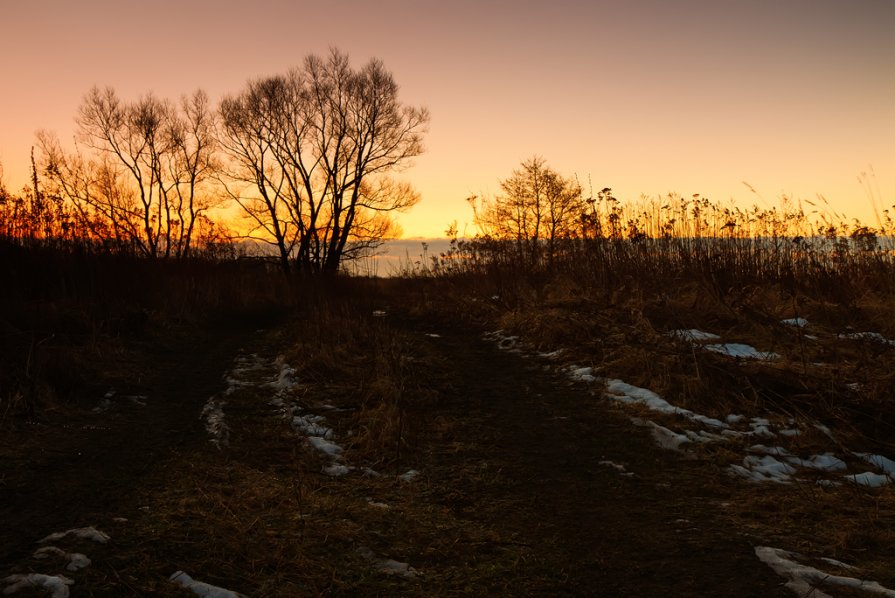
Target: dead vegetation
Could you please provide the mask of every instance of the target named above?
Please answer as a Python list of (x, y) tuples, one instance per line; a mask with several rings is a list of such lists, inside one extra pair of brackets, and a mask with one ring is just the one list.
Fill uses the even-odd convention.
[[(166, 580), (178, 568), (204, 581), (256, 596), (343, 594), (396, 595), (586, 592), (555, 524), (594, 497), (546, 489), (507, 446), (525, 451), (537, 425), (554, 430), (587, 423), (578, 440), (611, 424), (638, 482), (630, 496), (667, 495), (668, 502), (645, 507), (629, 522), (640, 539), (685, 519), (696, 521), (680, 550), (700, 555), (729, 535), (743, 546), (768, 545), (856, 565), (855, 575), (893, 587), (894, 487), (822, 486), (835, 477), (821, 473), (789, 484), (754, 484), (728, 474), (753, 442), (744, 440), (695, 447), (684, 455), (661, 456), (645, 431), (625, 419), (648, 413), (602, 403), (600, 386), (573, 393), (564, 368), (587, 365), (599, 379), (617, 379), (653, 391), (677, 406), (714, 418), (776, 416), (802, 432), (785, 441), (794, 454), (866, 452), (894, 457), (893, 356), (891, 228), (851, 228), (800, 240), (782, 233), (750, 240), (732, 227), (705, 226), (712, 234), (701, 238), (627, 235), (556, 243), (549, 268), (520, 267), (495, 239), (456, 243), (454, 254), (437, 259), (428, 270), (392, 280), (339, 279), (289, 281), (251, 264), (114, 262), (86, 267), (86, 281), (66, 278), (69, 264), (43, 278), (7, 271), (16, 291), (5, 297), (6, 366), (2, 374), (3, 426), (29, 441), (1, 455), (10, 463), (54, 438), (48, 427), (29, 437), (25, 423), (64, 410), (86, 410), (82, 397), (141, 375), (140, 354), (173, 346), (163, 339), (188, 334), (191, 326), (229, 327), (235, 319), (288, 308), (290, 321), (251, 350), (296, 369), (285, 415), (270, 404), (272, 372), (257, 374), (257, 384), (226, 398), (231, 442), (221, 451), (198, 437), (169, 454), (120, 497), (121, 513), (83, 513), (103, 519), (116, 545), (95, 550), (96, 562), (77, 582), (97, 595), (190, 595)], [(326, 475), (330, 459), (311, 448), (286, 415), (323, 415), (344, 451), (339, 463), (353, 468), (348, 476)], [(490, 410), (494, 386), (524, 380), (539, 386), (523, 404), (557, 420), (500, 420)], [(466, 355), (472, 342), (441, 347), (438, 332), (469, 339), (497, 328), (517, 337), (527, 356), (499, 361), (492, 350)], [(734, 359), (673, 333), (692, 329), (717, 334), (720, 342), (746, 343), (778, 357), (772, 360)], [(482, 358), (513, 371), (468, 381), (463, 370)], [(590, 567), (644, 566), (632, 555)], [(384, 562), (412, 565), (417, 575), (396, 575)], [(540, 511), (545, 496), (570, 513)], [(601, 508), (624, 514), (629, 505), (607, 502)], [(38, 256), (40, 270), (51, 273), (54, 260)], [(21, 465), (6, 470), (10, 480), (27, 473)], [(38, 566), (27, 558), (2, 570)], [(617, 476), (599, 482), (627, 491)], [(837, 445), (813, 423), (833, 429)], [(504, 417), (517, 407), (506, 397)], [(696, 227), (676, 220), (680, 233)], [(474, 401), (464, 395), (482, 386)], [(672, 426), (674, 415), (655, 421)]]

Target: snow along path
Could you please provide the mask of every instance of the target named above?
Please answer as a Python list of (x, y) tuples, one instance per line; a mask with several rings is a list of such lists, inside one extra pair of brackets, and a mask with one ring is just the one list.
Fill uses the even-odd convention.
[(170, 576), (169, 580), (191, 591), (202, 598), (248, 598), (243, 594), (195, 580), (183, 571), (178, 571)]
[(256, 379), (266, 373), (267, 365), (262, 358), (253, 353), (248, 355), (237, 355), (234, 359), (231, 367), (224, 376), (226, 387), (220, 394), (210, 397), (205, 404), (200, 415), (205, 422), (205, 426), (211, 443), (219, 449), (229, 446), (230, 430), (226, 422), (224, 408), (227, 403), (225, 399), (241, 388), (253, 386), (257, 383)]
[[(802, 432), (794, 420), (772, 422), (770, 417), (756, 417), (748, 419), (738, 414), (729, 414), (723, 420), (707, 416), (674, 405), (651, 390), (635, 386), (618, 379), (600, 377), (593, 368), (570, 365), (564, 368), (568, 378), (575, 382), (603, 387), (602, 397), (629, 406), (641, 406), (661, 414), (681, 417), (707, 429), (685, 429), (679, 432), (667, 427), (639, 417), (632, 417), (632, 424), (648, 428), (657, 445), (667, 450), (685, 451), (690, 445), (748, 439), (783, 439), (799, 436)], [(799, 478), (800, 473), (805, 471), (838, 476), (839, 480), (822, 479), (817, 482), (823, 485), (837, 485), (841, 480), (869, 487), (880, 487), (895, 482), (895, 461), (881, 455), (858, 453), (838, 456), (832, 452), (805, 456), (792, 455), (782, 446), (768, 447), (761, 443), (748, 447), (749, 453), (759, 453), (744, 456), (741, 464), (730, 464), (728, 472), (754, 482), (790, 483)], [(771, 359), (774, 354), (757, 352), (754, 348), (743, 345), (729, 344), (705, 345), (700, 343), (721, 338), (717, 335), (696, 329), (671, 331), (670, 335), (695, 345), (736, 357), (755, 359)], [(502, 329), (482, 335), (483, 340), (495, 342), (500, 350), (524, 354), (526, 348), (518, 336), (507, 335)], [(844, 457), (856, 456), (881, 471), (849, 472)], [(824, 432), (831, 440), (836, 441), (829, 429), (817, 422), (810, 422), (812, 426)], [(803, 327), (808, 325), (807, 321), (793, 320), (792, 325)], [(547, 355), (543, 353), (530, 352), (534, 355)]]
[[(437, 330), (442, 338), (426, 343), (425, 354), (442, 368), (433, 385), (441, 398), (438, 416), (459, 423), (445, 439), (433, 439), (433, 450), (425, 461), (429, 488), (419, 497), (432, 496), (441, 509), (449, 509), (491, 530), (484, 543), (468, 543), (462, 550), (484, 566), (495, 554), (514, 556), (514, 570), (485, 587), (502, 595), (592, 595), (596, 588), (610, 595), (651, 596), (741, 596), (744, 583), (756, 595), (778, 597), (779, 580), (755, 558), (745, 530), (723, 530), (716, 508), (698, 488), (696, 463), (658, 453), (648, 445), (649, 432), (631, 429), (630, 420), (606, 401), (593, 401), (595, 383), (565, 384), (567, 373), (549, 350), (542, 361), (527, 358), (538, 354), (497, 334), (477, 335), (460, 323)], [(409, 317), (408, 331), (431, 330), (432, 323)], [(667, 522), (684, 519), (700, 522), (683, 531)], [(600, 378), (590, 369), (580, 373)], [(624, 473), (609, 463), (625, 466)]]
[(68, 598), (70, 594), (69, 586), (75, 583), (74, 581), (62, 575), (54, 576), (35, 573), (28, 574), (16, 574), (5, 577), (4, 582), (8, 584), (3, 590), (3, 594), (8, 595), (14, 594), (21, 590), (36, 589), (42, 589), (48, 591), (52, 598)]
[[(790, 589), (800, 598), (833, 598), (817, 588), (822, 584), (858, 590), (891, 598), (895, 598), (895, 591), (885, 588), (876, 582), (862, 580), (855, 578), (830, 574), (810, 566), (799, 563), (798, 560), (805, 558), (796, 553), (770, 547), (758, 546), (755, 550), (756, 556), (770, 567), (779, 575), (789, 580), (785, 585)], [(830, 559), (823, 559), (829, 563)], [(845, 564), (834, 563), (840, 566)]]
[[(62, 575), (49, 575), (37, 573), (15, 574), (6, 577), (3, 581), (8, 584), (1, 592), (5, 595), (10, 595), (23, 590), (42, 589), (49, 593), (52, 598), (67, 598), (71, 592), (69, 586), (74, 585), (75, 581)], [(91, 565), (91, 559), (82, 553), (68, 552), (56, 546), (41, 546), (32, 555), (35, 560), (45, 560), (54, 557), (61, 557), (66, 563), (66, 570), (72, 572), (78, 571)], [(37, 541), (36, 544), (46, 544), (50, 542), (64, 541), (72, 537), (101, 544), (106, 544), (111, 540), (110, 536), (92, 526), (80, 528), (74, 528), (61, 532), (52, 533)]]

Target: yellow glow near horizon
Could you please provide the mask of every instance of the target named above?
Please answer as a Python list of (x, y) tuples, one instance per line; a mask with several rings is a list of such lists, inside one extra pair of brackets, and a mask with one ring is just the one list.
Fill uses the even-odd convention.
[[(423, 196), (420, 204), (398, 219), (407, 237), (441, 237), (451, 221), (471, 232), (472, 213), (464, 199), (473, 194), (493, 196), (520, 161), (539, 154), (559, 173), (578, 176), (585, 188), (611, 187), (622, 201), (675, 192), (686, 197), (696, 193), (722, 203), (777, 205), (782, 195), (815, 202), (820, 194), (829, 201), (827, 209), (875, 224), (873, 201), (882, 209), (895, 203), (895, 88), (895, 38), (888, 30), (895, 19), (895, 3), (885, 0), (794, 0), (784, 3), (720, 3), (713, 0), (602, 2), (563, 0), (434, 3), (415, 0), (351, 1), (332, 7), (299, 6), (286, 0), (264, 0), (250, 10), (236, 0), (184, 2), (160, 0), (149, 13), (138, 4), (96, 0), (77, 2), (6, 3), (0, 36), (6, 86), (0, 97), (0, 157), (7, 187), (14, 192), (28, 183), (29, 153), (37, 129), (55, 130), (64, 142), (73, 138), (73, 120), (84, 93), (93, 85), (112, 85), (122, 97), (133, 98), (148, 91), (173, 99), (200, 86), (215, 100), (241, 89), (247, 79), (284, 71), (308, 55), (335, 46), (350, 53), (356, 65), (378, 56), (394, 73), (404, 102), (429, 107), (432, 117), (426, 152), (401, 176), (414, 184)], [(869, 193), (857, 177), (873, 168)], [(157, 44), (149, 32), (161, 30), (171, 42)]]

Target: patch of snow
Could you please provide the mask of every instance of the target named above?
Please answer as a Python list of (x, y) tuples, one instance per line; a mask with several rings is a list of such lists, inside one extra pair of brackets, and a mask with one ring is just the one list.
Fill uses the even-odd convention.
[(266, 384), (265, 386), (281, 391), (287, 390), (297, 385), (297, 380), (295, 379), (296, 369), (284, 362), (282, 356), (277, 358), (275, 363), (279, 368), (276, 379), (273, 381)]
[(421, 573), (408, 564), (396, 561), (392, 559), (386, 559), (379, 562), (378, 566), (382, 572), (388, 575), (393, 575), (410, 579), (415, 578), (421, 575)]
[(547, 352), (541, 352), (537, 353), (538, 357), (550, 360), (554, 360), (560, 357), (563, 353), (563, 349), (558, 349), (553, 351)]
[(727, 424), (718, 420), (681, 408), (672, 405), (657, 394), (649, 390), (631, 385), (617, 379), (608, 379), (606, 383), (606, 396), (611, 399), (628, 404), (641, 404), (654, 411), (662, 413), (680, 415), (697, 422), (716, 428), (728, 428)]
[(745, 420), (746, 418), (745, 416), (737, 414), (731, 414), (726, 417), (727, 424), (734, 424), (739, 423)]
[(206, 420), (206, 430), (210, 436), (210, 442), (215, 445), (219, 449), (229, 444), (229, 428), (226, 423), (223, 408), (227, 402), (212, 397), (206, 403), (199, 417)]
[(744, 458), (743, 465), (733, 465), (729, 466), (729, 470), (738, 475), (746, 478), (752, 481), (761, 482), (770, 481), (780, 483), (790, 483), (791, 477), (796, 471), (793, 466), (783, 462), (771, 455), (765, 455), (761, 457), (751, 455)]
[(69, 586), (74, 584), (74, 581), (66, 577), (60, 575), (56, 576), (42, 574), (32, 573), (30, 574), (14, 574), (3, 579), (5, 583), (10, 584), (3, 590), (3, 594), (10, 595), (24, 589), (29, 589), (40, 588), (49, 591), (52, 598), (66, 598), (70, 595)]
[(725, 437), (717, 434), (713, 434), (702, 430), (697, 431), (687, 430), (684, 432), (688, 439), (694, 442), (707, 443), (721, 441), (725, 440)]
[(772, 438), (776, 436), (776, 434), (770, 430), (770, 420), (763, 418), (752, 418), (750, 421), (750, 426), (752, 429), (751, 435), (767, 438)]
[(622, 473), (626, 472), (627, 470), (625, 466), (614, 462), (609, 460), (598, 461), (599, 465), (612, 468)]
[(441, 335), (436, 333), (427, 333), (426, 336), (430, 338), (441, 338)]
[(364, 546), (357, 547), (357, 552), (363, 557), (370, 561), (374, 561), (376, 566), (380, 572), (390, 575), (394, 575), (410, 579), (422, 575), (422, 573), (412, 567), (408, 564), (391, 559), (378, 559), (370, 549)]
[(366, 501), (369, 506), (377, 508), (386, 510), (392, 508), (388, 504), (380, 502), (374, 501), (370, 498), (367, 498)]
[(796, 559), (805, 558), (798, 554), (775, 548), (758, 546), (754, 549), (757, 557), (771, 568), (779, 575), (789, 580), (785, 585), (800, 597), (825, 598), (831, 598), (829, 594), (820, 591), (817, 586), (823, 584), (845, 587), (882, 595), (891, 598), (895, 598), (895, 591), (886, 588), (875, 582), (862, 580), (854, 578), (829, 574), (810, 566), (799, 563)]
[(419, 471), (411, 469), (404, 473), (398, 476), (398, 480), (399, 479), (406, 482), (411, 482), (419, 475)]
[(802, 328), (806, 327), (809, 323), (806, 319), (799, 317), (794, 318), (786, 319), (781, 321), (782, 324), (795, 327)]
[(854, 453), (854, 455), (865, 460), (878, 468), (890, 476), (895, 476), (895, 461), (892, 460), (880, 455), (865, 453)]
[(719, 335), (695, 329), (680, 329), (678, 330), (672, 330), (669, 334), (674, 337), (684, 341), (696, 343), (714, 340), (718, 340), (721, 338)]
[(70, 535), (89, 540), (102, 544), (109, 542), (110, 536), (98, 530), (94, 526), (70, 529), (63, 532), (59, 532), (53, 533), (38, 541), (41, 544), (62, 539)]
[(315, 449), (332, 457), (340, 456), (343, 451), (342, 447), (322, 437), (316, 436), (309, 436), (307, 439), (308, 443)]
[(888, 345), (895, 345), (895, 340), (891, 340), (879, 333), (873, 332), (858, 332), (854, 333), (846, 333), (837, 335), (840, 338), (854, 340), (867, 340)]
[(387, 312), (383, 310), (375, 310), (371, 313), (373, 317), (385, 317), (387, 316)]
[(829, 427), (819, 422), (814, 422), (813, 425), (814, 427), (826, 435), (830, 439), (836, 441)]
[(334, 477), (340, 477), (348, 474), (355, 468), (341, 464), (333, 464), (326, 467), (324, 467), (323, 471), (326, 475)]
[(877, 488), (888, 485), (893, 481), (891, 477), (884, 474), (879, 474), (870, 471), (856, 474), (850, 474), (845, 476), (846, 479), (857, 484), (873, 488)]
[(728, 343), (724, 344), (714, 344), (704, 345), (705, 349), (717, 353), (731, 357), (744, 359), (771, 360), (778, 358), (778, 354), (771, 352), (762, 352), (750, 345), (739, 343)]
[(577, 382), (592, 383), (596, 381), (597, 377), (593, 375), (593, 368), (589, 367), (580, 367), (573, 365), (568, 368), (570, 378)]
[(818, 559), (831, 565), (845, 569), (855, 569), (855, 567), (834, 559), (825, 557), (821, 557)]
[(245, 595), (229, 590), (192, 579), (189, 575), (182, 571), (178, 571), (170, 576), (169, 580), (191, 591), (195, 594), (203, 598), (246, 598)]
[(305, 415), (303, 416), (297, 416), (293, 417), (292, 424), (295, 428), (307, 436), (314, 436), (329, 439), (333, 439), (333, 432), (331, 428), (321, 425), (325, 420), (324, 416), (314, 415)]
[(806, 459), (795, 458), (790, 460), (790, 462), (800, 466), (806, 468), (829, 472), (843, 471), (847, 469), (846, 463), (829, 452), (819, 455), (814, 455)]
[(689, 438), (685, 435), (677, 433), (669, 429), (650, 421), (646, 421), (640, 425), (646, 425), (650, 430), (654, 440), (658, 446), (667, 450), (682, 451), (682, 445), (690, 442)]
[(514, 352), (520, 352), (518, 346), (521, 342), (519, 336), (507, 335), (504, 330), (496, 330), (496, 331), (484, 333), (482, 336), (483, 339), (497, 343), (499, 349)]
[(85, 568), (91, 564), (91, 560), (85, 555), (81, 553), (69, 553), (55, 546), (46, 546), (37, 550), (33, 555), (35, 559), (45, 559), (52, 555), (60, 556), (68, 561), (66, 569), (70, 571), (76, 571)]
[(231, 370), (231, 373), (240, 374), (255, 372), (266, 368), (265, 362), (256, 352), (248, 355), (239, 355), (234, 360), (234, 366)]

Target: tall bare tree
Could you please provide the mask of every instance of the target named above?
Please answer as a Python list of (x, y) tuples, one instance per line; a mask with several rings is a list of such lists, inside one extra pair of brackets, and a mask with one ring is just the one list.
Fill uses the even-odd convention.
[(71, 201), (80, 219), (99, 239), (112, 239), (131, 246), (144, 255), (155, 257), (186, 257), (190, 253), (197, 222), (215, 202), (215, 195), (207, 184), (214, 154), (215, 115), (204, 92), (198, 91), (176, 104), (148, 94), (133, 102), (123, 102), (112, 88), (100, 89), (94, 86), (85, 97), (77, 116), (79, 142), (87, 151), (66, 152), (54, 136), (42, 132), (38, 137), (44, 171), (56, 194)]
[(294, 262), (304, 271), (335, 272), (343, 259), (359, 247), (376, 244), (390, 227), (388, 213), (413, 206), (420, 198), (409, 185), (394, 181), (389, 175), (408, 166), (411, 159), (423, 152), (422, 138), (430, 116), (424, 108), (406, 106), (398, 100), (398, 86), (380, 60), (373, 60), (359, 70), (351, 67), (348, 56), (335, 49), (325, 58), (310, 54), (301, 66), (282, 75), (251, 81), (241, 93), (224, 99), (221, 105), (221, 142), (229, 159), (226, 172), (229, 192), (253, 223), (252, 235), (276, 245), (283, 268), (288, 271)]

